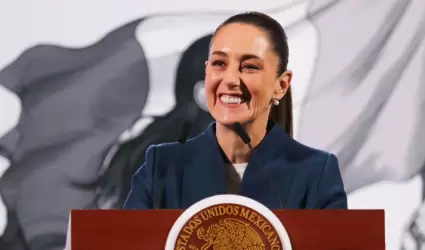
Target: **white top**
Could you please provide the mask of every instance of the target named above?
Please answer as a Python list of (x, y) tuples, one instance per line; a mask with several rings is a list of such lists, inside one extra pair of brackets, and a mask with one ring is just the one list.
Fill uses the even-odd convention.
[(227, 182), (228, 188), (228, 193), (231, 194), (237, 194), (239, 193), (241, 181), (242, 179), (248, 163), (239, 163), (235, 164), (227, 164), (228, 170)]

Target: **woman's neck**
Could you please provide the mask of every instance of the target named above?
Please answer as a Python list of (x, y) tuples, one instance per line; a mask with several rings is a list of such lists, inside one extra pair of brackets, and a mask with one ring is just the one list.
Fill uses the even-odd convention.
[[(226, 126), (216, 122), (216, 134), (217, 140), (221, 148), (228, 159), (232, 163), (247, 163), (251, 155), (252, 151), (242, 140), (237, 133), (233, 130), (232, 126)], [(262, 141), (266, 134), (267, 130), (267, 121), (262, 123), (258, 122), (258, 121), (245, 126), (244, 127), (251, 139), (251, 145), (254, 149)]]

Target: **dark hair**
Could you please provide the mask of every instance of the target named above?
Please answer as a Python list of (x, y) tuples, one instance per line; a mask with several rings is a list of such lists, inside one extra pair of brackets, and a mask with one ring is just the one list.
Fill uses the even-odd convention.
[[(213, 37), (214, 38), (215, 34), (225, 25), (233, 23), (243, 23), (252, 25), (264, 31), (267, 35), (272, 46), (272, 49), (279, 58), (279, 64), (277, 70), (277, 76), (281, 76), (287, 69), (289, 55), (289, 51), (286, 33), (281, 25), (276, 20), (265, 14), (257, 12), (245, 12), (233, 16), (224, 21), (215, 31)], [(291, 87), (289, 87), (285, 95), (277, 106), (272, 106), (270, 113), (269, 120), (280, 125), (290, 136), (293, 136), (293, 119), (292, 102)]]

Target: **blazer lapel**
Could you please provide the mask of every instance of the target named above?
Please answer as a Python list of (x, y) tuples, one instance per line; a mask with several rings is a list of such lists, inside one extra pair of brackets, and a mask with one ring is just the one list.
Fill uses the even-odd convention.
[(248, 166), (251, 167), (246, 169), (241, 185), (241, 190), (240, 195), (246, 196), (259, 202), (271, 209), (287, 208), (286, 202), (289, 198), (290, 192), (294, 179), (293, 171), (282, 162), (277, 161), (275, 162), (270, 162), (257, 169), (254, 169), (253, 164)]
[(255, 150), (249, 161), (241, 183), (241, 190), (240, 194), (258, 201), (271, 209), (275, 209), (284, 208), (286, 202), (289, 197), (290, 192), (294, 179), (295, 171), (288, 162), (286, 155), (289, 149), (288, 144), (291, 143), (290, 137), (276, 125), (271, 125), (273, 126), (269, 131), (261, 143)]

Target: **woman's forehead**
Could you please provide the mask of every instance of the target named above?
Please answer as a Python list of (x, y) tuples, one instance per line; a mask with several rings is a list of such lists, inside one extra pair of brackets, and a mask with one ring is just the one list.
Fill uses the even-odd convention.
[(266, 57), (269, 52), (270, 54), (270, 43), (268, 39), (267, 34), (263, 31), (251, 25), (235, 23), (236, 24), (229, 24), (222, 27), (215, 35), (211, 45), (211, 49), (210, 53), (218, 52), (223, 52), (229, 55), (232, 54), (247, 54), (256, 55), (259, 57)]

